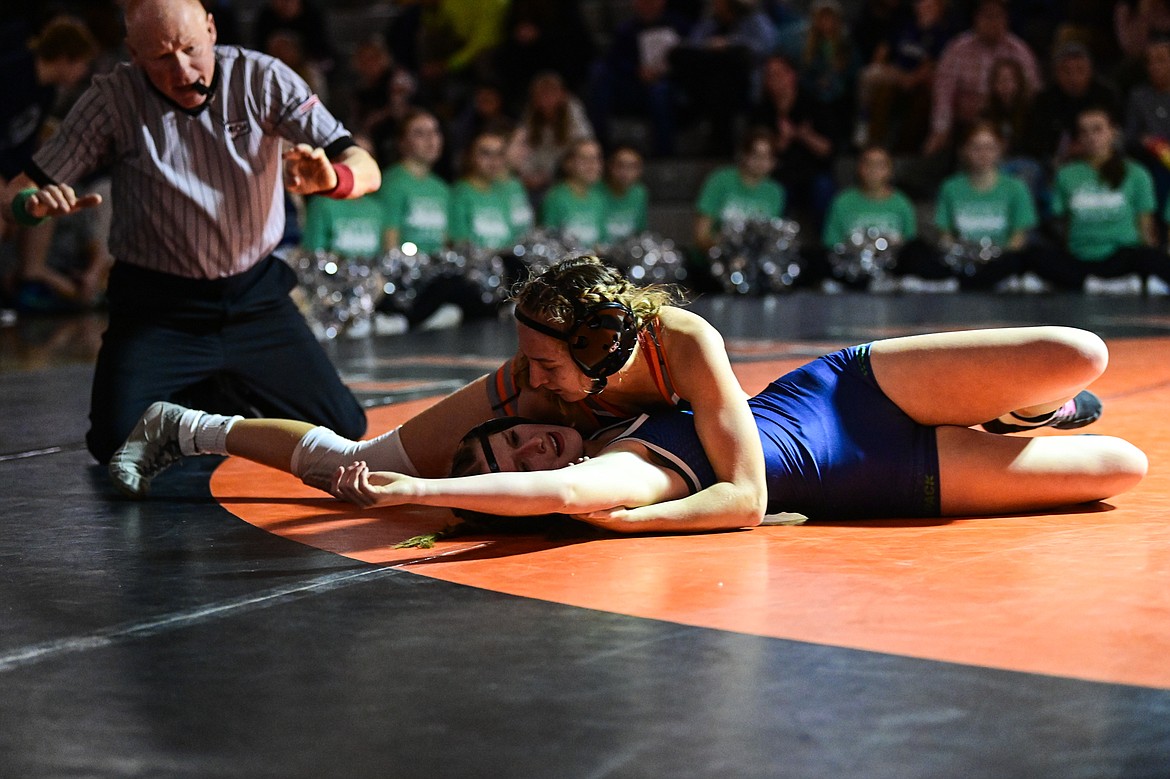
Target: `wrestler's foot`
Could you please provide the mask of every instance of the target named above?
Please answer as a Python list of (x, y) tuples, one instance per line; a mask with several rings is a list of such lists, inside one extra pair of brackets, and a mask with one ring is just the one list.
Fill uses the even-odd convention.
[(115, 452), (108, 465), (108, 471), (116, 486), (126, 495), (133, 498), (141, 498), (148, 495), (152, 478), (183, 457), (179, 442), (180, 420), (186, 408), (177, 404), (166, 402), (154, 402), (145, 412), (123, 445)]
[(1018, 432), (1044, 427), (1051, 427), (1064, 430), (1081, 428), (1094, 422), (1102, 415), (1103, 405), (1099, 398), (1089, 390), (1084, 390), (1067, 402), (1046, 420), (1029, 425), (1022, 419), (1025, 424), (1012, 424), (996, 419), (982, 424), (983, 429), (992, 433), (1002, 434)]

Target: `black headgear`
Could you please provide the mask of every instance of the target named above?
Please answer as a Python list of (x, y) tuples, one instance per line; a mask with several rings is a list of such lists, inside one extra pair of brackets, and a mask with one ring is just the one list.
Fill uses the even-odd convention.
[(586, 306), (574, 303), (574, 320), (567, 330), (560, 331), (525, 314), (517, 307), (515, 311), (515, 318), (527, 327), (567, 343), (570, 356), (583, 373), (594, 381), (590, 393), (595, 394), (605, 389), (608, 376), (617, 372), (628, 360), (636, 346), (638, 329), (636, 317), (628, 306), (619, 302), (603, 302)]
[(489, 440), (489, 436), (499, 433), (523, 424), (541, 424), (537, 420), (516, 416), (491, 419), (477, 425), (465, 434), (464, 441), (474, 438), (479, 444), (490, 472), (495, 473), (500, 472), (500, 468)]

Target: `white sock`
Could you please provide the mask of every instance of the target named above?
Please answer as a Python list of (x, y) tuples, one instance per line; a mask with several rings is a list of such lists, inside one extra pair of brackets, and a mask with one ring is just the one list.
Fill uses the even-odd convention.
[(182, 414), (179, 421), (178, 434), (180, 451), (185, 456), (191, 456), (198, 453), (195, 442), (196, 431), (199, 420), (206, 415), (202, 411), (195, 409), (186, 409)]
[[(193, 453), (202, 454), (227, 455), (226, 440), (228, 433), (235, 423), (244, 418), (238, 415), (230, 417), (216, 414), (202, 413), (193, 426), (193, 438), (192, 443)], [(179, 445), (182, 451), (183, 443), (181, 436)]]

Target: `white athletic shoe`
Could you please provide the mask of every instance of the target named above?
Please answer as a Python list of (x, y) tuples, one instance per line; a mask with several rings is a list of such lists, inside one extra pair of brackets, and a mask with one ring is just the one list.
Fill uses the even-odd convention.
[(148, 408), (134, 428), (125, 442), (113, 455), (108, 466), (108, 471), (116, 486), (126, 495), (133, 498), (141, 498), (148, 495), (152, 478), (183, 457), (179, 442), (179, 428), (180, 418), (187, 409), (177, 404), (166, 402), (155, 402)]

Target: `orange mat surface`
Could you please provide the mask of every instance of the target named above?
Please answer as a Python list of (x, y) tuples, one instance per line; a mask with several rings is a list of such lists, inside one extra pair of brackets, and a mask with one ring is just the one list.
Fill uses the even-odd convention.
[[(335, 501), (287, 475), (241, 460), (228, 460), (212, 475), (212, 492), (224, 507), (243, 520), (283, 537), (365, 562), (397, 566), (417, 574), (514, 595), (688, 625), (960, 663), (1100, 681), (1170, 688), (1170, 426), (1170, 345), (1158, 339), (1111, 339), (1111, 368), (1093, 387), (1104, 398), (1106, 413), (1091, 431), (1125, 437), (1148, 452), (1151, 473), (1137, 489), (1104, 503), (1057, 514), (990, 518), (809, 524), (694, 536), (608, 537), (558, 542), (541, 537), (466, 537), (438, 543), (432, 550), (394, 549), (396, 542), (450, 523), (446, 510), (402, 508), (365, 511)], [(750, 392), (804, 360), (740, 363), (735, 369)], [(371, 411), (371, 432), (385, 431), (435, 401), (429, 399)]]

